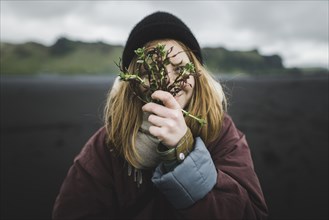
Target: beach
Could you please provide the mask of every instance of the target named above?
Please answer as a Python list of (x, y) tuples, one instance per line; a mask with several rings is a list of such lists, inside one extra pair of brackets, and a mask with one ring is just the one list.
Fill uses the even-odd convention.
[[(278, 76), (230, 77), (220, 78), (228, 99), (228, 111), (238, 128), (246, 135), (254, 163), (270, 212), (270, 219), (328, 219), (328, 75), (312, 76)], [(62, 182), (74, 158), (95, 131), (103, 126), (102, 115), (107, 93), (112, 85), (114, 77), (94, 76), (67, 77), (59, 76), (40, 77), (1, 77), (1, 219), (50, 219), (53, 204)]]

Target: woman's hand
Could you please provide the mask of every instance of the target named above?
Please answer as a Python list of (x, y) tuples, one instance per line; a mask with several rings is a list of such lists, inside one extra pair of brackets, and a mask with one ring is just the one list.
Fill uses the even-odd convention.
[(185, 122), (184, 117), (179, 104), (173, 96), (168, 92), (157, 90), (152, 95), (152, 99), (156, 99), (161, 101), (165, 105), (163, 106), (152, 102), (145, 104), (142, 108), (143, 111), (151, 113), (148, 119), (148, 121), (153, 125), (149, 127), (149, 132), (154, 136), (158, 138), (164, 144), (168, 147), (171, 148), (175, 147), (183, 136), (184, 136), (187, 130), (187, 126)]

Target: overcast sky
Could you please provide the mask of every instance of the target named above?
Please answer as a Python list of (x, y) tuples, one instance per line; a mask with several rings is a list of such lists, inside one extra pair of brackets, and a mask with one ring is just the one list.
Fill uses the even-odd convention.
[(190, 28), (195, 35), (202, 47), (209, 46), (215, 47), (220, 46), (232, 50), (246, 50), (257, 49), (264, 55), (278, 54), (283, 57), (285, 67), (306, 67), (319, 66), (328, 68), (328, 25), (329, 0), (300, 1), (296, 0), (274, 1), (147, 1), (134, 1), (48, 1), (11, 1), (1, 0), (1, 41), (6, 42), (21, 43), (29, 41), (34, 41), (49, 45), (53, 44), (59, 36), (65, 36), (71, 39), (91, 42), (98, 41), (103, 41), (107, 43), (124, 45), (130, 31), (136, 23), (146, 15), (159, 10), (170, 12), (181, 18)]

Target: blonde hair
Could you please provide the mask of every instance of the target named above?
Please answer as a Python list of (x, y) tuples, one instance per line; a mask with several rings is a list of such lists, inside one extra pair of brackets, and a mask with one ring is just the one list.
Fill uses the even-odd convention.
[[(125, 158), (131, 165), (136, 167), (140, 157), (137, 152), (135, 146), (135, 139), (142, 122), (142, 113), (141, 109), (144, 104), (141, 100), (137, 98), (133, 90), (128, 82), (121, 81), (117, 78), (109, 92), (104, 112), (104, 117), (105, 125), (108, 137), (108, 142), (115, 148), (117, 152)], [(194, 64), (196, 69), (202, 76), (196, 77), (194, 91), (191, 99), (185, 110), (189, 111), (193, 115), (202, 117), (208, 121), (206, 125), (202, 126), (195, 120), (189, 117), (185, 117), (186, 124), (191, 130), (194, 137), (201, 137), (207, 146), (218, 137), (222, 124), (224, 112), (226, 111), (226, 99), (221, 85), (215, 79), (202, 65), (195, 56), (190, 49), (186, 47), (183, 43), (176, 41), (184, 50), (190, 59)], [(129, 72), (134, 72), (136, 60), (134, 57), (128, 69)], [(159, 42), (167, 41), (169, 40), (156, 40), (145, 45), (146, 47), (154, 45)]]

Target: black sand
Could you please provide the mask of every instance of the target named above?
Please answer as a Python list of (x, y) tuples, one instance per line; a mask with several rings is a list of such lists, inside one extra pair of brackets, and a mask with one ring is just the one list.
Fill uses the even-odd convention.
[[(268, 77), (224, 78), (223, 82), (229, 95), (229, 111), (239, 129), (246, 134), (251, 149), (256, 171), (259, 176), (270, 211), (270, 219), (328, 219), (328, 76), (296, 77), (272, 76)], [(60, 186), (73, 159), (88, 139), (102, 124), (101, 116), (106, 94), (112, 83), (113, 78), (99, 77), (87, 77), (73, 78), (69, 77), (9, 78), (1, 77), (1, 219), (50, 219), (52, 206)]]

